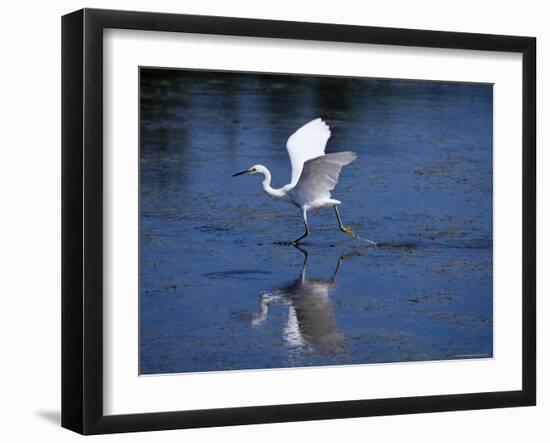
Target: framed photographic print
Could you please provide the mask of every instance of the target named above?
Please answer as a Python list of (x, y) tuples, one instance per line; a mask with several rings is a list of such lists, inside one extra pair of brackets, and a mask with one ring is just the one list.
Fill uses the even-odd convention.
[(535, 77), (536, 43), (535, 38), (216, 17), (84, 9), (62, 17), (63, 165), (62, 426), (84, 434), (108, 433), (535, 405), (536, 396), (535, 173)]

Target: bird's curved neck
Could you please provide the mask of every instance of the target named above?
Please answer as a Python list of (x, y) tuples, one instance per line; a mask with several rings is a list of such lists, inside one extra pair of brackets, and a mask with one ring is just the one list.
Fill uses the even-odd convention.
[(266, 168), (260, 172), (264, 175), (264, 179), (262, 183), (262, 186), (265, 192), (271, 196), (277, 198), (281, 198), (285, 196), (285, 192), (281, 189), (275, 189), (271, 187), (271, 175), (270, 171)]

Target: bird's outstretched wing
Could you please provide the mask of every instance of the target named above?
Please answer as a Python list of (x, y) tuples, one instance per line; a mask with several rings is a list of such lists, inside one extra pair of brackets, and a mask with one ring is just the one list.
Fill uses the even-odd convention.
[(292, 134), (287, 141), (287, 149), (290, 159), (292, 171), (291, 184), (294, 186), (298, 181), (302, 172), (303, 166), (306, 161), (321, 156), (325, 153), (325, 149), (327, 142), (331, 135), (329, 127), (320, 117), (304, 125)]
[(357, 157), (355, 153), (348, 151), (328, 154), (309, 160), (304, 163), (303, 170), (294, 190), (312, 201), (321, 198), (330, 197), (330, 193), (336, 186), (342, 167), (347, 165), (354, 161)]

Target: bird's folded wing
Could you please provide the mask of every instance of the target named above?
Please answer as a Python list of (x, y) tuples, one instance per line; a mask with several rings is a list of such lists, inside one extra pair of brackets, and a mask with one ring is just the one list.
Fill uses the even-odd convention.
[(303, 170), (297, 184), (294, 189), (301, 194), (306, 195), (311, 200), (330, 196), (330, 192), (334, 189), (337, 183), (342, 167), (348, 165), (356, 159), (356, 154), (349, 151), (328, 154), (309, 160), (304, 163)]
[(290, 136), (287, 142), (287, 149), (290, 159), (292, 170), (291, 184), (295, 185), (298, 181), (302, 172), (303, 166), (306, 161), (321, 156), (325, 153), (325, 149), (327, 142), (331, 135), (329, 127), (320, 117), (311, 121), (300, 128)]

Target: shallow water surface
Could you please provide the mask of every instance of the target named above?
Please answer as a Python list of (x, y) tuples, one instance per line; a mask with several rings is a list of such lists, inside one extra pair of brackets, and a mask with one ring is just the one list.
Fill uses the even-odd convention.
[[(141, 69), (140, 260), (140, 370), (143, 374), (492, 357), (492, 85), (476, 84), (288, 76)], [(230, 176), (259, 162), (272, 170), (274, 188), (290, 182), (290, 168), (285, 146), (287, 137), (301, 125), (321, 115), (332, 129), (326, 152), (353, 150), (359, 155), (356, 161), (344, 168), (333, 196), (342, 201), (341, 212), (345, 224), (351, 226), (363, 239), (352, 239), (339, 231), (333, 210), (325, 209), (309, 215), (311, 234), (298, 249), (280, 243), (301, 236), (303, 228), (299, 209), (263, 194), (260, 175)], [(365, 239), (377, 241), (379, 247), (373, 248)]]

